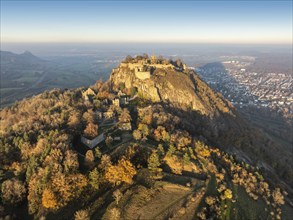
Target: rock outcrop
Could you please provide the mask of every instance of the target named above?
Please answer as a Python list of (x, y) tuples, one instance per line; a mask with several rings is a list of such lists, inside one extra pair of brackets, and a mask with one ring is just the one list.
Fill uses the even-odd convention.
[[(212, 117), (220, 113), (224, 113), (233, 114), (234, 109), (232, 105), (219, 94), (214, 92), (207, 84), (203, 82), (195, 72), (186, 68), (186, 65), (182, 65), (182, 67), (171, 64), (166, 60), (159, 60), (160, 64), (154, 63), (150, 63), (148, 59), (138, 60), (134, 59), (128, 63), (122, 63), (115, 69), (113, 71), (110, 77), (110, 81), (114, 89), (118, 87), (120, 83), (125, 83), (125, 88), (129, 89), (136, 87), (140, 96), (153, 101), (154, 102), (168, 102), (175, 106), (196, 111), (203, 115)], [(146, 69), (150, 71), (150, 77), (137, 77), (138, 74), (144, 74)], [(141, 65), (141, 69), (145, 69), (139, 73), (139, 68), (132, 68), (136, 62), (136, 66)]]

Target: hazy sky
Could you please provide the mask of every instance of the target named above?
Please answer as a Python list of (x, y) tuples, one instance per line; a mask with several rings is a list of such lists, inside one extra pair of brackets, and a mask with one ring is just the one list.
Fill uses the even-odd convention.
[(189, 43), (270, 43), (292, 44), (292, 1), (212, 1), (85, 1), (1, 1), (1, 42), (122, 42), (166, 42)]

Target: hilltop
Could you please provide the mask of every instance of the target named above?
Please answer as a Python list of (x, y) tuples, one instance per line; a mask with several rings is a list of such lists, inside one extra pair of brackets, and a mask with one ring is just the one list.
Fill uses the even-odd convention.
[[(279, 167), (272, 169), (267, 163), (273, 156), (270, 151), (275, 149), (273, 144), (241, 119), (231, 104), (220, 95), (216, 93), (180, 60), (175, 61), (145, 56), (128, 57), (113, 70), (109, 80), (105, 82), (98, 81), (92, 87), (69, 90), (55, 89), (21, 101), (3, 109), (0, 113), (1, 128), (0, 133), (0, 177), (1, 189), (0, 216), (7, 216), (24, 219), (35, 218), (58, 219), (161, 219), (220, 219), (289, 219), (292, 215), (292, 196), (289, 185), (292, 175), (284, 163), (290, 164), (286, 155), (281, 154), (274, 158)], [(285, 179), (280, 171), (276, 176), (276, 170), (285, 168)], [(265, 149), (268, 143), (271, 149)]]
[(110, 80), (113, 85), (113, 89), (119, 88), (119, 86), (123, 86), (127, 89), (136, 89), (141, 96), (156, 102), (162, 101), (166, 103), (170, 103), (176, 107), (198, 111), (200, 114), (212, 117), (220, 113), (226, 113), (233, 114), (233, 106), (220, 95), (212, 91), (193, 71), (188, 69), (186, 64), (179, 60), (175, 62), (153, 56), (149, 58), (147, 57), (138, 56), (135, 58), (126, 58), (118, 67), (114, 69), (110, 77)]

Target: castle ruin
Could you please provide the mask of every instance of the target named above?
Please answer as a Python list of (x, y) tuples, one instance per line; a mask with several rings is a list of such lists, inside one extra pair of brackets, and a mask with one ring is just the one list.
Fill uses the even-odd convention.
[(137, 60), (137, 62), (127, 63), (121, 63), (120, 66), (122, 67), (126, 67), (133, 71), (134, 71), (135, 75), (138, 79), (144, 80), (150, 78), (153, 71), (158, 68), (165, 69), (169, 68), (174, 69), (174, 67), (173, 65), (168, 63), (164, 64), (160, 63), (157, 63), (157, 60), (155, 56), (151, 56), (151, 57), (152, 58), (148, 59)]

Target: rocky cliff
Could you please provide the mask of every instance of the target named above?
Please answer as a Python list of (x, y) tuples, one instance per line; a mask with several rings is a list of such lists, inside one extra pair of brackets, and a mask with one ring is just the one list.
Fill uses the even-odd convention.
[[(177, 107), (194, 110), (203, 115), (212, 117), (220, 113), (227, 113), (232, 115), (234, 110), (233, 106), (219, 94), (214, 92), (211, 88), (206, 85), (193, 70), (190, 70), (184, 66), (186, 68), (181, 68), (175, 65), (166, 64), (165, 66), (162, 64), (155, 64), (147, 63), (147, 60), (144, 60), (144, 64), (141, 64), (143, 69), (150, 69), (150, 77), (137, 77), (141, 74), (145, 74), (145, 72), (140, 72), (135, 69), (131, 68), (136, 60), (134, 59), (129, 63), (129, 67), (126, 63), (119, 64), (118, 68), (114, 69), (110, 77), (110, 81), (114, 89), (117, 89), (121, 83), (124, 83), (126, 88), (129, 89), (136, 87), (140, 96), (151, 100), (154, 102), (167, 102)], [(161, 61), (161, 63), (168, 62), (165, 60)], [(142, 63), (141, 59), (139, 63)]]

